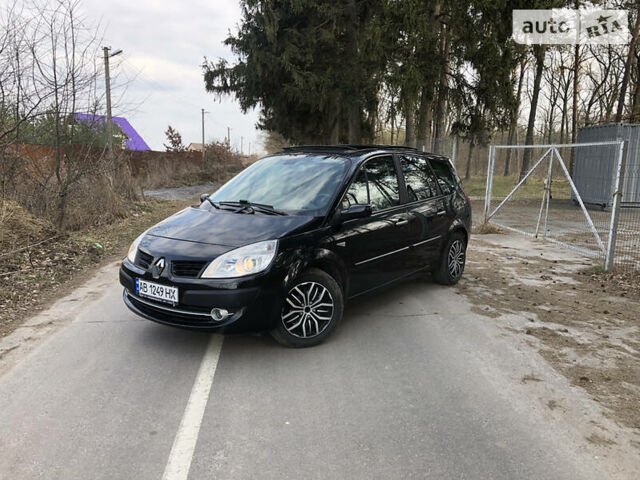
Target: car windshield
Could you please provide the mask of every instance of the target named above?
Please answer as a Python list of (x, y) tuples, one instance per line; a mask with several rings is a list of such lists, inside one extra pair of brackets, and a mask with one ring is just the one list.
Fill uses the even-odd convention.
[(211, 195), (210, 199), (215, 202), (236, 202), (243, 200), (253, 203), (264, 204), (289, 213), (318, 216), (324, 215), (345, 175), (348, 165), (348, 159), (326, 155), (278, 155), (265, 158), (255, 163), (236, 176)]

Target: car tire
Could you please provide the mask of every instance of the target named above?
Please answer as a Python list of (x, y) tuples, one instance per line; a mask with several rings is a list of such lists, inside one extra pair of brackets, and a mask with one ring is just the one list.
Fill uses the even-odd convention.
[(460, 232), (453, 232), (449, 237), (442, 254), (439, 265), (433, 277), (437, 283), (444, 285), (454, 285), (459, 281), (463, 274), (466, 261), (466, 251), (467, 243), (464, 235)]
[(321, 270), (313, 268), (306, 271), (300, 275), (289, 289), (283, 301), (283, 307), (276, 322), (271, 334), (275, 340), (286, 347), (295, 348), (302, 348), (317, 345), (326, 339), (336, 328), (343, 316), (344, 302), (342, 289), (333, 277)]

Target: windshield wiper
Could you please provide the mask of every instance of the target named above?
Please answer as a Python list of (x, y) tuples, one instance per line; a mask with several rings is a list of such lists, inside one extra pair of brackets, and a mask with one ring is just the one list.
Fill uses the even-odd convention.
[(217, 209), (221, 209), (220, 208), (219, 204), (218, 204), (212, 200), (208, 195), (206, 198), (206, 199), (211, 205)]
[(240, 207), (233, 212), (238, 213), (255, 213), (255, 211), (271, 215), (276, 215), (285, 216), (289, 214), (279, 210), (276, 210), (273, 206), (269, 205), (252, 202), (245, 200), (240, 200), (236, 202), (229, 201), (225, 201), (217, 202), (221, 205), (225, 206), (229, 206)]

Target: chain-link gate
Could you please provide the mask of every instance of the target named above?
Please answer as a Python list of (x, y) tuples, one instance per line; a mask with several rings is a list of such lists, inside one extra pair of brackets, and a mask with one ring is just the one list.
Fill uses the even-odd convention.
[[(537, 238), (541, 238), (579, 252), (584, 255), (604, 260), (606, 270), (612, 270), (618, 225), (623, 162), (624, 140), (571, 144), (537, 145), (490, 145), (485, 200), (484, 219), (502, 228)], [(513, 187), (502, 177), (494, 186), (496, 150), (529, 149), (533, 151), (543, 149), (543, 153)], [(603, 180), (602, 175), (581, 183), (582, 192), (577, 188), (563, 159), (576, 154), (577, 149), (594, 149), (591, 153), (601, 162), (609, 166), (610, 177)], [(611, 200), (602, 205), (586, 205), (582, 198), (585, 189), (594, 188), (589, 186), (604, 181), (610, 181)], [(502, 197), (497, 207), (491, 208), (492, 198)]]

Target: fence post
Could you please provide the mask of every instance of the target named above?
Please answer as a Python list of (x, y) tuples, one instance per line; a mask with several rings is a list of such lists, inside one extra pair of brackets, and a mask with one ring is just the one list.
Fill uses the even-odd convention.
[(621, 178), (623, 174), (624, 160), (624, 141), (620, 138), (617, 139), (621, 142), (618, 145), (617, 155), (618, 159), (617, 166), (615, 184), (613, 196), (613, 202), (607, 252), (605, 262), (605, 269), (608, 273), (613, 270), (614, 264), (615, 249), (617, 237), (619, 211), (622, 197), (621, 186), (622, 185)]
[(549, 161), (548, 172), (547, 177), (545, 181), (545, 187), (543, 196), (540, 207), (539, 215), (536, 227), (535, 238), (538, 238), (539, 233), (539, 229), (542, 218), (542, 214), (546, 205), (545, 223), (543, 229), (543, 237), (546, 237), (546, 230), (548, 214), (550, 194), (552, 172), (554, 155), (555, 147), (550, 156)]
[(494, 145), (490, 145), (489, 148), (488, 171), (486, 191), (485, 198), (484, 221), (487, 224), (488, 220), (490, 209), (492, 191), (493, 173), (494, 169), (495, 149)]

